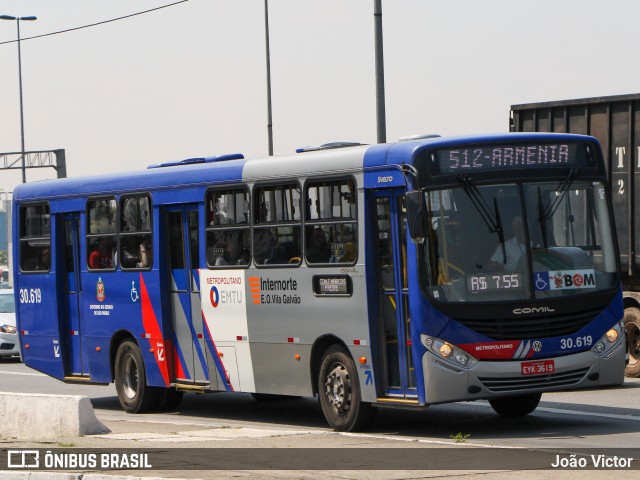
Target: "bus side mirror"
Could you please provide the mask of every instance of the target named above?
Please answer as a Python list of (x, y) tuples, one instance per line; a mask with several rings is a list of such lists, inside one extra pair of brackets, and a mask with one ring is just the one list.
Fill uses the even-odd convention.
[(423, 202), (424, 193), (419, 191), (406, 192), (407, 223), (410, 235), (411, 235), (412, 239), (418, 243), (422, 243), (426, 235), (424, 208), (424, 200)]

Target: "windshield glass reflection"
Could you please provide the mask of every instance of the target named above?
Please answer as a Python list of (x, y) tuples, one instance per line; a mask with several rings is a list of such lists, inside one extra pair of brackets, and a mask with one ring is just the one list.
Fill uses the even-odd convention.
[(596, 182), (564, 182), (479, 186), (463, 182), (461, 187), (425, 193), (428, 212), (428, 233), (426, 252), (426, 264), (429, 293), (438, 301), (455, 302), (511, 301), (581, 294), (594, 289), (606, 289), (612, 287), (615, 280), (616, 262), (603, 184)]

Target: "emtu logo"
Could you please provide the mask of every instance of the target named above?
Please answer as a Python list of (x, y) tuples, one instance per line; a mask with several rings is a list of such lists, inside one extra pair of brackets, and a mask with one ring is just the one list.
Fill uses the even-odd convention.
[(254, 304), (261, 304), (261, 294), (260, 281), (261, 281), (260, 277), (249, 277), (248, 281), (251, 294)]
[(213, 307), (217, 309), (218, 303), (219, 305), (220, 296), (219, 292), (216, 286), (212, 286), (210, 290), (210, 301)]

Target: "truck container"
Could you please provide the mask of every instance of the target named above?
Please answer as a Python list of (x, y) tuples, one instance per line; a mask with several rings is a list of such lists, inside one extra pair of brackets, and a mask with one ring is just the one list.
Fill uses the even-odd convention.
[(636, 213), (640, 214), (640, 94), (634, 94), (512, 105), (510, 115), (510, 130), (516, 132), (558, 132), (584, 134), (596, 137), (601, 144), (611, 185), (612, 202), (620, 252), (625, 313), (624, 318), (627, 340), (629, 359), (625, 372), (627, 376), (640, 377), (640, 222), (636, 218)]

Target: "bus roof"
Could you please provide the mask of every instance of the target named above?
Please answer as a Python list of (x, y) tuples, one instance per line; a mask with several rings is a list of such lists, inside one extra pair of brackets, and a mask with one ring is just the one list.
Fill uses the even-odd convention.
[(84, 177), (79, 177), (31, 182), (17, 186), (14, 191), (14, 201), (44, 200), (55, 197), (64, 197), (110, 195), (127, 192), (178, 189), (182, 187), (205, 187), (217, 184), (230, 184), (245, 181), (274, 179), (286, 176), (293, 178), (320, 172), (324, 174), (351, 172), (388, 165), (410, 164), (414, 155), (426, 148), (445, 148), (462, 143), (485, 143), (519, 141), (537, 141), (566, 139), (593, 138), (579, 135), (539, 133), (498, 133), (485, 135), (422, 138), (394, 143), (357, 146), (251, 159), (234, 159), (213, 162), (185, 163), (176, 162), (175, 166)]

